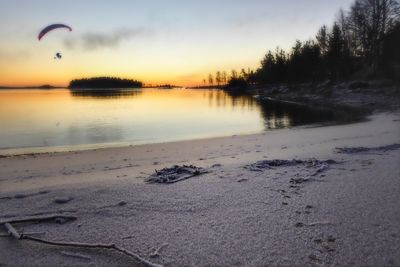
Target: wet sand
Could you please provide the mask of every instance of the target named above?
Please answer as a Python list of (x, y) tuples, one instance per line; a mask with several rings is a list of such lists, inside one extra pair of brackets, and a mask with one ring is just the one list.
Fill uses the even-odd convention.
[[(77, 216), (77, 220), (63, 224), (39, 223), (14, 224), (18, 231), (39, 232), (41, 239), (94, 243), (115, 243), (153, 262), (167, 266), (283, 266), (400, 266), (400, 150), (396, 144), (400, 144), (400, 113), (380, 113), (370, 117), (369, 121), (354, 124), (270, 131), (263, 134), (240, 136), (87, 151), (16, 156), (0, 159), (0, 220), (41, 215), (60, 214)], [(136, 261), (120, 253), (97, 249), (55, 247), (26, 240), (17, 241), (9, 237), (0, 237), (0, 264), (15, 266), (46, 265), (139, 265)], [(167, 167), (191, 164), (206, 169), (208, 173), (169, 185), (145, 183), (145, 179), (157, 170)], [(298, 164), (253, 168), (256, 162), (275, 159), (290, 160), (303, 160)], [(335, 148), (362, 147), (369, 149), (339, 151)], [(315, 165), (316, 160), (327, 162)]]

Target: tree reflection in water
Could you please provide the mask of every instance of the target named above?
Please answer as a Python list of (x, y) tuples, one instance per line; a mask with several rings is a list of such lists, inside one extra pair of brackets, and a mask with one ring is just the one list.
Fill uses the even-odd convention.
[(91, 98), (102, 98), (106, 99), (115, 98), (120, 98), (133, 97), (141, 94), (143, 90), (139, 89), (73, 89), (75, 90), (70, 90), (70, 94), (74, 97)]

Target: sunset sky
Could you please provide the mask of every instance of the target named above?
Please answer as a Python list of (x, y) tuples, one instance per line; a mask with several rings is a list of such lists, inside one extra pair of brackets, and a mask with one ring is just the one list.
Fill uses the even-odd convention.
[[(288, 50), (297, 38), (303, 40), (313, 37), (320, 26), (324, 24), (331, 25), (340, 7), (347, 9), (354, 0), (204, 0), (200, 1), (184, 0), (150, 0), (146, 1), (126, 0), (107, 1), (99, 0), (76, 1), (50, 0), (0, 0), (0, 85), (19, 86), (48, 84), (66, 86), (71, 79), (105, 75), (139, 79), (146, 83), (170, 83), (182, 85), (199, 85), (209, 72), (245, 68), (257, 68), (260, 61), (268, 49), (274, 49), (278, 45)], [(39, 42), (37, 36), (40, 30), (51, 23), (65, 23), (74, 28), (72, 32), (62, 29), (50, 33)], [(62, 52), (63, 60), (53, 60), (55, 52)]]

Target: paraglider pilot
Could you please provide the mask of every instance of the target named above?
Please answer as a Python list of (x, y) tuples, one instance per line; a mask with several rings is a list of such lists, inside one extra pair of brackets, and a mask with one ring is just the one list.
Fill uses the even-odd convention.
[(59, 52), (58, 51), (55, 55), (54, 59), (62, 59), (62, 54)]

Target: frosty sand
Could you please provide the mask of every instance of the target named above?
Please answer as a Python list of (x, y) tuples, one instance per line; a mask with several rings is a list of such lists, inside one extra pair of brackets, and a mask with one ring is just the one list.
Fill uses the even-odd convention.
[[(369, 121), (355, 124), (273, 131), (264, 134), (221, 138), (77, 152), (15, 156), (0, 159), (0, 221), (9, 221), (28, 216), (50, 216), (58, 213), (78, 219), (60, 224), (49, 221), (37, 223), (17, 223), (13, 226), (21, 233), (32, 233), (41, 238), (54, 241), (89, 243), (112, 243), (133, 252), (154, 263), (170, 266), (198, 266), (325, 265), (400, 265), (400, 231), (400, 190), (399, 171), (400, 155), (399, 142), (400, 126), (398, 113), (384, 113), (371, 116)], [(27, 240), (16, 240), (10, 237), (0, 237), (0, 264), (13, 265), (88, 265), (140, 265), (135, 259), (119, 252), (105, 249), (77, 248), (45, 245)], [(175, 165), (193, 165), (207, 171), (172, 184), (144, 183), (147, 178)]]

